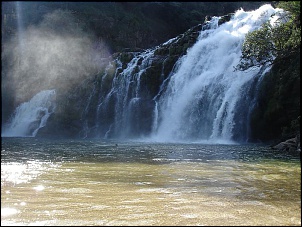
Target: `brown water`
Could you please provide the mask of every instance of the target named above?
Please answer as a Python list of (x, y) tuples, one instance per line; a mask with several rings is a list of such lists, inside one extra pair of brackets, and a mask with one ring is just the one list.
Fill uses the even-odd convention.
[(114, 141), (64, 140), (46, 140), (31, 138), (2, 138), (1, 161), (1, 225), (195, 225), (301, 225), (301, 167), (298, 155), (277, 153), (264, 146), (252, 145), (228, 145), (184, 144), (159, 144), (132, 142), (119, 143), (117, 147)]

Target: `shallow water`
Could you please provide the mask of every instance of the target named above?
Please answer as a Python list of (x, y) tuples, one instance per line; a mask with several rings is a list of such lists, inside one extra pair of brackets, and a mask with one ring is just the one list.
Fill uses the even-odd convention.
[(279, 153), (264, 146), (256, 145), (210, 145), (194, 143), (174, 144), (131, 142), (104, 141), (90, 140), (48, 140), (33, 138), (2, 138), (1, 157), (1, 225), (195, 225), (301, 225), (301, 166), (298, 154), (289, 154)]

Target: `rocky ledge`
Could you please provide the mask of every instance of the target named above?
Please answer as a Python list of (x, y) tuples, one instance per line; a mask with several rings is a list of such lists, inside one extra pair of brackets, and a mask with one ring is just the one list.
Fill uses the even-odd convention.
[(284, 151), (295, 152), (295, 151), (300, 152), (301, 152), (300, 141), (300, 135), (295, 136), (297, 137), (292, 138), (278, 144), (271, 147), (273, 149)]

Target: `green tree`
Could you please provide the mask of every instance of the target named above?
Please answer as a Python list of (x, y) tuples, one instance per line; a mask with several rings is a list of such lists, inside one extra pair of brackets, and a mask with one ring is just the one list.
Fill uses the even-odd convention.
[(259, 30), (252, 31), (247, 34), (244, 42), (242, 48), (242, 55), (240, 61), (240, 63), (236, 66), (236, 70), (246, 70), (253, 67), (262, 66), (266, 64), (273, 64), (296, 52), (300, 52), (301, 37), (300, 14), (300, 1), (292, 1), (288, 2), (278, 2), (277, 7), (284, 9), (286, 13), (280, 18), (273, 27), (269, 22), (264, 23)]

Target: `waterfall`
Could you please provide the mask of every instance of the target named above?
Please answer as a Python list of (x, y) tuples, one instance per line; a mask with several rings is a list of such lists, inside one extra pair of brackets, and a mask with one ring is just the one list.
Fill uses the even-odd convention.
[(29, 101), (23, 103), (17, 107), (13, 115), (8, 123), (4, 127), (1, 134), (2, 137), (35, 137), (39, 129), (45, 126), (50, 115), (54, 112), (55, 106), (55, 90), (45, 90), (38, 93)]
[[(74, 119), (76, 127), (79, 127), (79, 136), (83, 138), (145, 139), (160, 142), (185, 142), (190, 141), (213, 143), (231, 143), (248, 141), (250, 133), (249, 121), (254, 108), (257, 104), (257, 96), (260, 82), (270, 68), (265, 66), (245, 71), (236, 71), (235, 67), (240, 62), (242, 44), (248, 32), (259, 29), (263, 23), (269, 21), (274, 24), (281, 9), (276, 9), (267, 4), (254, 11), (246, 12), (241, 9), (234, 13), (231, 19), (227, 22), (220, 24), (220, 17), (213, 17), (202, 26), (196, 26), (188, 32), (171, 39), (155, 48), (148, 49), (142, 52), (128, 52), (117, 54), (107, 67), (104, 72), (86, 80), (82, 86), (84, 94), (78, 93), (79, 100), (76, 105), (80, 112), (80, 119)], [(16, 110), (9, 123), (4, 128), (2, 136), (35, 136), (40, 128), (45, 126), (48, 118), (53, 112), (55, 107), (54, 100), (55, 90), (47, 90), (37, 94), (28, 102), (21, 104)]]
[[(107, 132), (106, 133), (106, 138), (110, 135), (114, 135), (115, 137), (124, 138), (130, 136), (135, 136), (140, 132), (139, 119), (142, 119), (141, 112), (141, 103), (144, 98), (141, 92), (141, 76), (148, 68), (152, 62), (151, 56), (152, 58), (154, 51), (150, 49), (142, 53), (134, 53), (134, 58), (128, 63), (126, 68), (120, 73), (116, 74), (113, 80), (112, 87), (110, 91), (103, 101), (98, 107), (104, 111), (98, 113), (98, 116), (103, 116), (108, 114), (107, 110), (111, 108), (109, 106), (113, 102), (109, 100), (114, 100), (114, 119)], [(117, 69), (121, 69), (121, 63), (119, 63)]]
[[(241, 55), (241, 48), (247, 33), (260, 28), (263, 23), (270, 20), (274, 22), (280, 9), (276, 9), (267, 4), (254, 11), (246, 12), (241, 9), (236, 12), (228, 22), (219, 24), (221, 17), (213, 17), (199, 28), (197, 41), (182, 54), (175, 55), (175, 50), (183, 49), (183, 44), (193, 33), (179, 35), (156, 47), (142, 52), (126, 52), (124, 56), (120, 55), (109, 65), (104, 74), (97, 79), (100, 83), (94, 85), (82, 115), (84, 137), (110, 138), (121, 139), (145, 139), (163, 142), (172, 141), (196, 141), (214, 143), (228, 143), (248, 141), (250, 116), (257, 101), (257, 90), (262, 77), (270, 69), (265, 66), (245, 71), (235, 71), (235, 67), (239, 63)], [(174, 56), (179, 56), (171, 66), (171, 62)]]
[(157, 129), (153, 132), (152, 139), (158, 141), (203, 141), (231, 143), (239, 139), (246, 140), (249, 116), (250, 111), (249, 107), (254, 98), (253, 85), (258, 78), (263, 70), (259, 67), (245, 72), (235, 71), (234, 68), (239, 62), (241, 54), (241, 48), (244, 41), (245, 35), (249, 32), (259, 28), (263, 23), (273, 18), (271, 16), (281, 9), (275, 9), (270, 5), (265, 5), (254, 11), (246, 12), (241, 9), (236, 12), (230, 21), (218, 26), (218, 21), (215, 16), (209, 23), (212, 24), (208, 30), (201, 31), (198, 40), (178, 62), (178, 67), (175, 73), (171, 77), (165, 91), (160, 97), (156, 106), (156, 113), (155, 118)]

